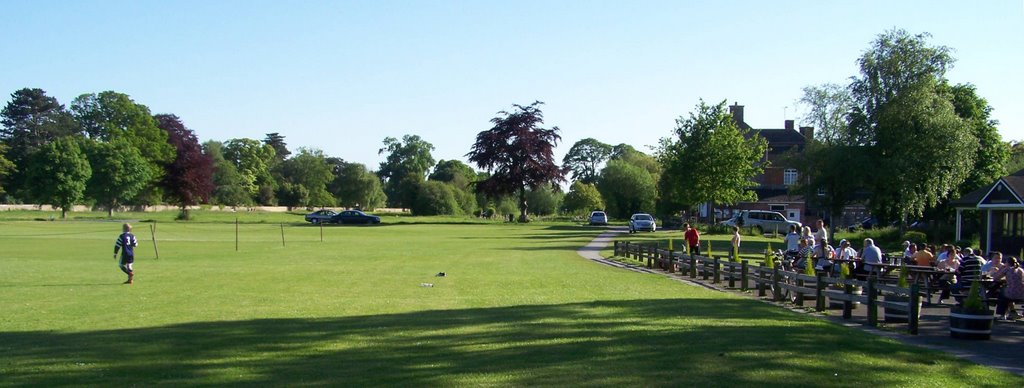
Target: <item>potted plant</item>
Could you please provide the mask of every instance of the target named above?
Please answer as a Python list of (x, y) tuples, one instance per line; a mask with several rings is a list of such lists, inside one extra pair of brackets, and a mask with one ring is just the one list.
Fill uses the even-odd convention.
[(994, 319), (994, 312), (981, 298), (980, 283), (976, 280), (972, 282), (968, 295), (962, 305), (952, 307), (949, 314), (950, 324), (950, 334), (952, 338), (987, 340), (991, 338), (991, 331)]
[[(909, 323), (909, 312), (887, 307), (884, 310), (884, 321), (890, 323)], [(899, 270), (897, 283), (898, 287), (905, 289), (909, 288), (908, 279), (908, 269), (906, 263), (902, 263)], [(892, 293), (885, 296), (886, 301), (901, 303), (907, 303), (911, 300), (908, 289), (908, 293)], [(921, 301), (919, 299), (917, 310), (919, 319), (921, 308)]]

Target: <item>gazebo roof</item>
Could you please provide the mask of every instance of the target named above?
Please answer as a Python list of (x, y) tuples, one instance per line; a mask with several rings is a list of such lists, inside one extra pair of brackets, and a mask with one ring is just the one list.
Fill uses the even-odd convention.
[(1024, 174), (1024, 169), (1003, 177), (993, 183), (966, 194), (957, 199), (950, 202), (953, 207), (963, 209), (1000, 208), (1017, 208), (1024, 209)]

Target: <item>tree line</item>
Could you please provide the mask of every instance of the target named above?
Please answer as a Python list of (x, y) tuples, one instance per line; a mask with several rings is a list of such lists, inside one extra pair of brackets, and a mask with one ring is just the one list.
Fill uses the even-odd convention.
[[(294, 207), (402, 207), (423, 215), (506, 215), (518, 212), (522, 221), (530, 215), (566, 214), (581, 215), (599, 208), (620, 219), (638, 211), (669, 215), (709, 202), (726, 205), (756, 200), (754, 178), (768, 166), (766, 141), (754, 131), (738, 127), (723, 101), (714, 105), (701, 101), (691, 112), (677, 119), (675, 128), (646, 154), (627, 144), (611, 145), (589, 137), (573, 144), (559, 165), (552, 155), (561, 139), (558, 127), (545, 128), (540, 101), (496, 113), (489, 129), (480, 132), (466, 157), (476, 168), (457, 160), (434, 160), (434, 146), (418, 134), (384, 139), (378, 153), (386, 157), (375, 170), (311, 148), (300, 148), (293, 155), (281, 133), (268, 133), (264, 139), (239, 138), (199, 143), (195, 134), (174, 114), (156, 114), (124, 94), (112, 91), (80, 95), (67, 108), (40, 88), (16, 90), (0, 115), (0, 197), (5, 203), (52, 204), (65, 210), (76, 204), (87, 204), (113, 211), (123, 205), (177, 204), (186, 218), (189, 206), (204, 203), (232, 206), (275, 205)], [(857, 61), (861, 71), (848, 85), (828, 84), (806, 87), (800, 103), (809, 109), (802, 122), (819, 128), (804, 150), (787, 156), (802, 177), (791, 191), (804, 194), (808, 201), (837, 215), (848, 204), (864, 200), (874, 214), (898, 221), (941, 210), (946, 201), (995, 180), (1008, 170), (1024, 166), (1024, 146), (1002, 142), (989, 106), (970, 84), (951, 84), (944, 75), (954, 62), (949, 48), (930, 44), (927, 35), (894, 30), (879, 35)], [(567, 194), (560, 189), (568, 176), (573, 181)]]
[[(384, 205), (407, 208), (420, 215), (471, 214), (481, 215), (510, 214), (532, 203), (532, 214), (554, 214), (561, 199), (557, 186), (561, 171), (551, 162), (532, 164), (525, 159), (508, 159), (510, 150), (530, 149), (527, 159), (545, 155), (550, 159), (557, 137), (557, 128), (548, 131), (538, 126), (543, 121), (538, 102), (529, 106), (514, 105), (518, 110), (495, 119), (495, 127), (485, 133), (498, 132), (523, 116), (533, 117), (531, 124), (517, 128), (517, 136), (502, 135), (509, 141), (503, 149), (494, 142), (475, 147), (471, 158), (490, 168), (506, 171), (480, 172), (457, 160), (433, 160), (433, 145), (416, 135), (385, 139), (379, 153), (387, 156), (376, 171), (311, 148), (300, 148), (293, 155), (281, 133), (268, 133), (264, 139), (238, 138), (200, 143), (194, 132), (173, 114), (151, 114), (150, 109), (122, 93), (111, 91), (78, 96), (67, 107), (41, 89), (26, 88), (15, 91), (0, 114), (0, 198), (5, 203), (51, 204), (62, 209), (62, 218), (77, 203), (106, 209), (110, 215), (121, 206), (145, 206), (165, 203), (180, 206), (183, 218), (188, 218), (188, 208), (201, 203), (230, 206), (351, 207), (371, 210)], [(547, 132), (547, 136), (535, 139), (530, 136)]]
[(947, 202), (991, 183), (1010, 172), (1024, 168), (1020, 145), (1004, 142), (997, 129), (998, 122), (991, 118), (992, 107), (978, 94), (975, 86), (968, 83), (953, 84), (945, 75), (955, 63), (951, 48), (931, 43), (929, 33), (913, 34), (901, 29), (893, 29), (878, 36), (857, 60), (860, 72), (846, 84), (829, 83), (805, 87), (800, 103), (809, 109), (803, 121), (817, 127), (815, 139), (803, 153), (792, 158), (805, 177), (794, 190), (831, 214), (839, 214), (846, 205), (855, 202), (864, 202), (870, 212), (882, 220), (904, 223), (917, 218), (948, 219), (951, 212)]
[[(879, 34), (857, 60), (860, 71), (845, 85), (833, 83), (805, 87), (800, 103), (807, 111), (801, 122), (818, 128), (803, 150), (788, 150), (781, 160), (788, 167), (795, 167), (800, 177), (789, 192), (803, 196), (811, 207), (822, 209), (825, 217), (840, 216), (847, 205), (861, 203), (883, 222), (895, 221), (904, 224), (916, 218), (947, 219), (953, 214), (947, 202), (998, 180), (1002, 175), (1024, 169), (1024, 144), (1003, 141), (991, 116), (992, 108), (971, 83), (952, 84), (945, 75), (955, 62), (950, 48), (929, 43), (930, 34), (912, 34), (898, 28)], [(576, 180), (565, 203), (585, 203), (594, 208), (606, 208), (617, 218), (639, 210), (655, 209), (664, 216), (708, 202), (726, 205), (756, 200), (752, 178), (768, 167), (765, 142), (755, 133), (738, 128), (726, 109), (725, 102), (710, 106), (702, 101), (688, 117), (679, 117), (674, 133), (652, 149), (653, 155), (623, 151), (626, 145), (612, 146), (591, 138), (575, 143), (562, 162)]]

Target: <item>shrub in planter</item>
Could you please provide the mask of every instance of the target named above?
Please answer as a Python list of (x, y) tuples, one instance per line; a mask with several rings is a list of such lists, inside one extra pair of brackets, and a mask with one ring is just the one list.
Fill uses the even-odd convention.
[(994, 319), (994, 311), (990, 309), (986, 303), (981, 300), (980, 289), (980, 283), (977, 281), (973, 281), (969, 293), (962, 306), (955, 306), (951, 309), (949, 317), (950, 321), (950, 334), (952, 338), (987, 340), (991, 338), (991, 330)]
[[(884, 318), (885, 322), (894, 323), (909, 323), (909, 312), (901, 310), (886, 307), (884, 310)], [(907, 279), (908, 275), (908, 269), (905, 263), (900, 266), (898, 282), (898, 287), (903, 288), (908, 288), (909, 286)], [(885, 300), (890, 302), (907, 303), (910, 301), (910, 295), (906, 294), (890, 294), (885, 296)], [(920, 299), (918, 302), (918, 318), (920, 317), (921, 305)]]
[[(839, 264), (840, 268), (840, 281), (834, 285), (835, 289), (841, 291), (845, 292), (845, 280), (850, 278), (851, 272), (848, 263), (843, 262)], [(863, 288), (857, 285), (851, 286), (851, 295), (863, 295)], [(843, 301), (830, 301), (830, 308), (839, 309), (843, 308)], [(860, 302), (851, 302), (855, 306), (860, 305)]]

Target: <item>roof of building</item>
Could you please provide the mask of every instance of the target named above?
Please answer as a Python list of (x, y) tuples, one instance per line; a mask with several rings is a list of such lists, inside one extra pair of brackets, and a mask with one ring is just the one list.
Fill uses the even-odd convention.
[(1019, 199), (1024, 197), (1024, 168), (1011, 174), (1003, 177), (996, 181), (964, 195), (957, 199), (949, 202), (954, 208), (978, 208), (985, 204), (994, 204), (993, 198), (995, 197), (994, 193), (1005, 187), (1009, 190), (1013, 197)]
[(783, 129), (753, 129), (753, 132), (758, 134), (766, 140), (770, 149), (769, 153), (779, 153), (787, 151), (793, 147), (797, 147), (798, 150), (802, 150), (806, 143), (806, 139), (802, 134), (795, 130), (782, 128)]

